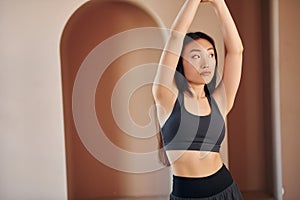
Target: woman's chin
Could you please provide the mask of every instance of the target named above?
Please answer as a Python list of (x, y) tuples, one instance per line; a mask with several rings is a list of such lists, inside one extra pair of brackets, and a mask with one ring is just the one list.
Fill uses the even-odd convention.
[(203, 85), (208, 84), (204, 81), (187, 81), (191, 84), (196, 85)]
[(212, 78), (207, 78), (203, 79), (204, 84), (209, 84), (212, 80)]

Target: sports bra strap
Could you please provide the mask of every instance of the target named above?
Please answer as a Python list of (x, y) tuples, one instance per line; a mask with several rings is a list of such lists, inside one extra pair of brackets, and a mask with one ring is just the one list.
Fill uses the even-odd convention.
[(182, 104), (183, 106), (184, 100), (184, 94), (181, 92), (179, 92), (178, 96), (178, 100), (181, 106)]

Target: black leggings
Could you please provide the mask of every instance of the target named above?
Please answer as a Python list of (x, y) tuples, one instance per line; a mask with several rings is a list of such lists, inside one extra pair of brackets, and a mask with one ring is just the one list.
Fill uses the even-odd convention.
[(187, 177), (173, 176), (173, 189), (170, 195), (171, 200), (197, 199), (226, 199), (226, 200), (230, 199), (239, 200), (243, 199), (241, 194), (229, 171), (223, 163), (223, 166), (215, 173), (209, 176), (205, 177), (196, 178), (192, 177)]

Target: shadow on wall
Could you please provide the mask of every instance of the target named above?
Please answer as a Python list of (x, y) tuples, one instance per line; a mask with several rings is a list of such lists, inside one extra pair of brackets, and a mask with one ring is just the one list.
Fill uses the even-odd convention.
[[(78, 131), (78, 122), (88, 127), (93, 120), (94, 115), (83, 110), (78, 113), (85, 117), (79, 122), (74, 119), (74, 97), (79, 106), (87, 101), (94, 112), (98, 123), (113, 146), (117, 147), (126, 152), (139, 153), (155, 152), (157, 147), (157, 129), (151, 118), (156, 113), (150, 112), (154, 102), (151, 93), (151, 83), (141, 85), (130, 95), (124, 93), (117, 94), (118, 99), (113, 100), (114, 91), (118, 82), (132, 69), (142, 65), (150, 69), (138, 74), (138, 77), (133, 77), (124, 81), (121, 86), (126, 92), (134, 80), (141, 78), (147, 80), (153, 80), (156, 69), (155, 65), (144, 65), (148, 63), (157, 63), (162, 50), (147, 48), (134, 50), (119, 56), (107, 66), (103, 64), (108, 52), (113, 52), (131, 45), (130, 41), (125, 38), (122, 42), (110, 43), (103, 54), (98, 55), (96, 71), (102, 71), (102, 77), (96, 77), (96, 82), (94, 94), (90, 97), (83, 92), (73, 97), (74, 84), (83, 63), (89, 54), (102, 42), (114, 35), (130, 29), (145, 27), (160, 27), (151, 15), (135, 4), (124, 1), (102, 1), (96, 0), (88, 2), (79, 8), (71, 17), (65, 27), (61, 40), (61, 58), (64, 116), (66, 149), (68, 194), (69, 199), (94, 199), (108, 197), (168, 195), (170, 189), (169, 172), (167, 168), (158, 170), (148, 171), (150, 173), (129, 173), (117, 170), (105, 165), (90, 153), (91, 149), (87, 149), (79, 136), (88, 135), (96, 131), (92, 125), (84, 133)], [(121, 156), (100, 145), (100, 142), (90, 139), (94, 148), (103, 152), (116, 164), (133, 166), (139, 169), (140, 163), (130, 163)], [(91, 91), (90, 81), (95, 77), (91, 76), (81, 82), (82, 91)], [(142, 133), (128, 134), (128, 130), (140, 128), (144, 126), (147, 127), (147, 134)], [(128, 118), (132, 119), (128, 127), (120, 127), (120, 123), (128, 123)], [(156, 40), (163, 45), (163, 38), (161, 34)], [(121, 112), (124, 106), (129, 113)], [(112, 107), (113, 102), (116, 106)]]

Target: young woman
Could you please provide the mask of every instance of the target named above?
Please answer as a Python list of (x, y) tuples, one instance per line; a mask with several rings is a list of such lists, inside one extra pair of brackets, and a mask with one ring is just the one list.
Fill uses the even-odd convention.
[[(153, 94), (157, 107), (157, 115), (161, 130), (161, 137), (167, 157), (171, 164), (173, 173), (173, 189), (170, 195), (170, 200), (199, 199), (227, 199), (243, 199), (237, 186), (221, 159), (219, 149), (225, 134), (225, 122), (226, 116), (232, 108), (241, 78), (242, 58), (243, 46), (236, 27), (224, 0), (187, 0), (178, 14), (172, 26), (170, 35), (162, 55), (153, 86)], [(220, 85), (216, 86), (216, 80), (217, 54), (214, 42), (208, 35), (199, 32), (186, 34), (199, 6), (202, 2), (209, 2), (213, 6), (220, 21), (226, 51), (223, 74)]]

